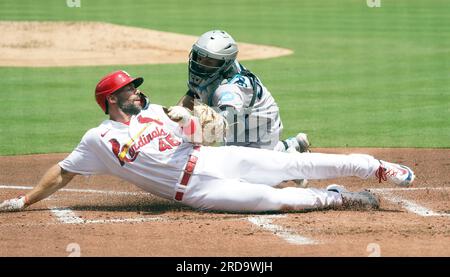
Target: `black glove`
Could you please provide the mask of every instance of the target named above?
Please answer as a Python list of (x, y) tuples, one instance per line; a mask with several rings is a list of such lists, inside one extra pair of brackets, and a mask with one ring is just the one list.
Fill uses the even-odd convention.
[(145, 110), (149, 107), (150, 103), (149, 99), (143, 92), (139, 90), (138, 93), (138, 94), (140, 97), (141, 105), (143, 110)]

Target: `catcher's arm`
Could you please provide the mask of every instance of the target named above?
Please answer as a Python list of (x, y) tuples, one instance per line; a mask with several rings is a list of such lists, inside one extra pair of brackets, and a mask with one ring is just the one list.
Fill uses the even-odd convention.
[(194, 104), (194, 98), (193, 96), (189, 94), (185, 94), (178, 102), (177, 105), (180, 106), (184, 107), (190, 110), (193, 110)]
[(63, 169), (57, 164), (53, 166), (46, 172), (37, 185), (37, 186), (24, 196), (21, 196), (17, 198), (7, 200), (0, 204), (0, 211), (16, 211), (21, 210), (49, 196), (55, 192), (68, 184), (76, 174), (75, 173), (71, 173)]

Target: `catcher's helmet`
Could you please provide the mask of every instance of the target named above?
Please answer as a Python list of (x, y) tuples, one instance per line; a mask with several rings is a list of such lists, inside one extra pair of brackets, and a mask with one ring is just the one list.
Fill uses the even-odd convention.
[(238, 48), (236, 43), (230, 35), (224, 31), (220, 30), (212, 30), (214, 31), (209, 31), (200, 36), (199, 38), (192, 47), (189, 58), (189, 82), (191, 85), (205, 87), (207, 86), (216, 80), (234, 64), (238, 53)]
[(95, 90), (95, 97), (98, 104), (107, 115), (108, 113), (108, 107), (106, 97), (110, 95), (121, 88), (131, 83), (133, 83), (136, 88), (142, 84), (144, 80), (142, 77), (132, 78), (126, 71), (121, 70), (110, 73), (101, 79), (98, 83)]

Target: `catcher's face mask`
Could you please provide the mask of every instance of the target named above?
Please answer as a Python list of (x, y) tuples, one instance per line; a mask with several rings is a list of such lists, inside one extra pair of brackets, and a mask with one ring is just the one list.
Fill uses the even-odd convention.
[(225, 61), (223, 60), (219, 60), (208, 57), (204, 57), (200, 55), (197, 52), (193, 51), (191, 53), (190, 61), (189, 59), (190, 65), (190, 70), (196, 74), (200, 76), (202, 76), (209, 77), (215, 73), (219, 70), (220, 70)]
[(234, 62), (236, 58), (238, 51), (237, 45), (231, 36), (224, 31), (218, 30), (215, 30), (204, 33), (193, 46), (189, 58), (189, 84), (195, 87), (204, 88), (218, 81), (222, 74), (229, 69)]

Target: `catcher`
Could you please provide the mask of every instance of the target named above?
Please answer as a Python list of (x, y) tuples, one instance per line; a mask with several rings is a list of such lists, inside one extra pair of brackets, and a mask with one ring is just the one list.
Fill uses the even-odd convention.
[[(178, 105), (192, 110), (201, 102), (217, 110), (226, 121), (229, 127), (224, 139), (223, 144), (267, 149), (285, 152), (307, 152), (310, 145), (306, 134), (300, 132), (297, 136), (280, 141), (280, 135), (283, 129), (278, 106), (268, 89), (264, 86), (259, 78), (239, 63), (236, 59), (238, 52), (237, 44), (229, 34), (219, 29), (203, 33), (193, 46), (189, 58), (189, 69), (188, 92), (180, 100)], [(176, 113), (183, 113), (181, 109), (177, 109)]]

